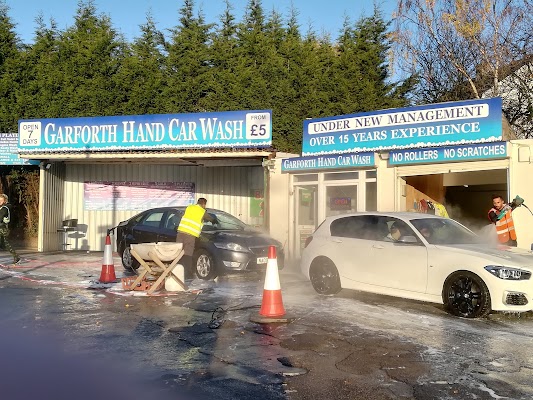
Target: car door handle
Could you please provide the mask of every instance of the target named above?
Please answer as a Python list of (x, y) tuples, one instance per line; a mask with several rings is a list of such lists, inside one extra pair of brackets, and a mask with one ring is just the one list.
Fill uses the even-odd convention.
[(340, 239), (333, 239), (331, 240), (335, 243), (342, 243), (344, 242)]
[(380, 245), (372, 245), (373, 248), (378, 249), (384, 249), (384, 246)]

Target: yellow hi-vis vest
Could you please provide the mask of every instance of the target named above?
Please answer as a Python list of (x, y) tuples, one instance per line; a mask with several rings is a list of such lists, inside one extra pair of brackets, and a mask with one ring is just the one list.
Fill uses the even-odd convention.
[(184, 214), (177, 229), (180, 232), (186, 233), (191, 235), (195, 237), (199, 237), (202, 230), (203, 224), (203, 219), (205, 212), (206, 212), (204, 208), (197, 204), (193, 205), (189, 205), (186, 209)]

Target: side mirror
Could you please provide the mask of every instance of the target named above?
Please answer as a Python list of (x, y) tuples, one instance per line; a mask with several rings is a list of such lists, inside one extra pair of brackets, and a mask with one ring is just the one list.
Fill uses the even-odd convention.
[(418, 244), (419, 242), (415, 236), (407, 235), (405, 236), (403, 236), (398, 239), (397, 243), (408, 244)]

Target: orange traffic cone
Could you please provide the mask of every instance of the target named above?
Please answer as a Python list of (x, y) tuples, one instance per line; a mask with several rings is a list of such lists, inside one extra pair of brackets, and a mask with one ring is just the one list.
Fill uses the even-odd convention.
[(104, 254), (101, 273), (99, 281), (101, 283), (111, 283), (116, 281), (114, 265), (112, 254), (112, 250), (110, 237), (109, 232), (106, 237), (106, 241), (104, 250)]
[(263, 293), (262, 305), (259, 314), (264, 317), (282, 317), (286, 313), (283, 304), (277, 263), (276, 246), (270, 246), (269, 248), (264, 288)]

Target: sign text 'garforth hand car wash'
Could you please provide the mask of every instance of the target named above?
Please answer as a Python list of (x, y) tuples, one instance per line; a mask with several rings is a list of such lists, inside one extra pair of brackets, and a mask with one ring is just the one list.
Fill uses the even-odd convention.
[(302, 156), (374, 151), (424, 147), (445, 146), (460, 144), (492, 142), (502, 140), (502, 98), (491, 98), (449, 103), (443, 103), (407, 108), (386, 110), (349, 115), (306, 120), (304, 125)]
[(164, 114), (125, 116), (117, 116), (23, 120), (19, 120), (19, 152), (91, 151), (139, 149), (150, 150), (157, 150), (179, 148), (194, 148), (269, 147), (272, 142), (271, 110), (257, 110), (186, 114)]

